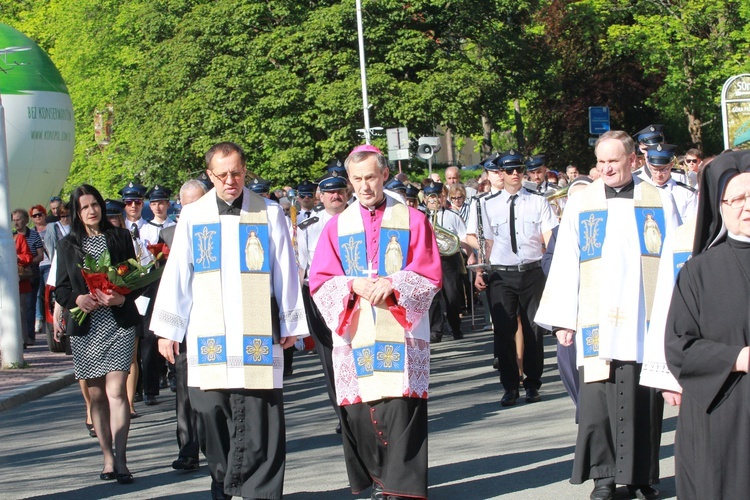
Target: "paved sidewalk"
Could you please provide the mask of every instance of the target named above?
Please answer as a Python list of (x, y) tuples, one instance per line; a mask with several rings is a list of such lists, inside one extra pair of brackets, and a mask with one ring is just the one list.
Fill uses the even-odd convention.
[(51, 353), (42, 334), (37, 334), (36, 344), (27, 348), (23, 353), (23, 358), (28, 367), (15, 369), (0, 369), (0, 411), (6, 410), (52, 393), (75, 382), (73, 371), (73, 358), (63, 353)]

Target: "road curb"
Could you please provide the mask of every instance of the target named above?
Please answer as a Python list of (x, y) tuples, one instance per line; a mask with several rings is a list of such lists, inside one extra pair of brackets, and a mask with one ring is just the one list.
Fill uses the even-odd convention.
[(12, 390), (10, 390), (0, 396), (0, 411), (8, 410), (22, 404), (42, 397), (69, 386), (75, 382), (74, 370), (70, 369), (47, 377), (41, 380), (30, 383)]

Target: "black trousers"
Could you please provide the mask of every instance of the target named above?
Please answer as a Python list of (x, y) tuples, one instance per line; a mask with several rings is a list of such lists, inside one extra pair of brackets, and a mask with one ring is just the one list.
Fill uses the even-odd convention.
[(394, 398), (367, 403), (360, 403), (341, 407), (344, 455), (351, 489), (355, 494), (370, 487), (374, 483), (378, 483), (384, 489), (384, 497), (388, 495), (422, 498), (427, 498), (428, 467), (427, 414), (427, 399)]
[(248, 498), (281, 499), (283, 492), (283, 484), (285, 468), (285, 428), (283, 394), (282, 389), (264, 390), (248, 390), (240, 389), (203, 391), (195, 387), (189, 387), (189, 397), (194, 409), (199, 415), (205, 437), (205, 453), (213, 480), (223, 485), (223, 489), (226, 494)]
[(545, 277), (541, 267), (523, 272), (513, 271), (495, 271), (490, 274), (490, 294), (491, 312), (494, 328), (495, 355), (498, 359), (501, 384), (505, 390), (517, 390), (520, 385), (520, 379), (518, 365), (516, 358), (515, 335), (518, 326), (517, 315), (520, 310), (524, 342), (524, 353), (523, 366), (525, 375), (524, 384), (525, 389), (540, 389), (544, 358), (543, 336), (547, 331), (534, 323), (533, 319), (538, 309), (545, 283)]
[(321, 362), (328, 396), (334, 410), (338, 418), (341, 418), (340, 408), (337, 403), (333, 365), (332, 358), (332, 334), (323, 319), (317, 307), (312, 299), (308, 285), (303, 285), (302, 292), (303, 296), (303, 300), (310, 332), (315, 344), (317, 353)]
[(443, 276), (443, 283), (441, 291), (434, 297), (429, 310), (430, 326), (431, 333), (441, 336), (444, 324), (441, 303), (445, 308), (445, 316), (453, 333), (461, 334), (461, 322), (460, 313), (465, 304), (462, 281), (463, 277), (461, 273), (462, 265), (462, 257), (460, 252), (450, 256), (441, 256), (441, 264)]
[(184, 341), (180, 346), (180, 354), (175, 358), (176, 410), (177, 428), (176, 433), (179, 451), (178, 456), (199, 460), (199, 421), (196, 414), (193, 409), (189, 398), (187, 380), (187, 372), (188, 368), (187, 364), (186, 345)]

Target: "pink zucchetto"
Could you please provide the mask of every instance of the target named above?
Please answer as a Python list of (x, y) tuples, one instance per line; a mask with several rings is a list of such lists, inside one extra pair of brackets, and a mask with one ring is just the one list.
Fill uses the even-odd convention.
[(373, 145), (365, 144), (366, 145), (361, 145), (354, 148), (350, 153), (350, 155), (357, 153), (364, 152), (370, 152), (380, 154), (382, 154), (382, 151)]

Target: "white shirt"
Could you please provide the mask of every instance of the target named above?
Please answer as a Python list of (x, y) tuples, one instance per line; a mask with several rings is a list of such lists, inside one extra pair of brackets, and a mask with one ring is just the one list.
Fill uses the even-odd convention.
[(314, 213), (311, 217), (318, 217), (318, 221), (302, 227), (298, 227), (297, 239), (299, 267), (303, 271), (306, 277), (313, 259), (315, 250), (319, 239), (327, 222), (332, 219), (334, 215), (329, 214), (325, 209)]
[[(466, 230), (466, 226), (460, 216), (455, 211), (447, 209), (440, 209), (436, 216), (436, 221), (438, 225), (458, 236), (461, 241), (465, 241), (467, 232)], [(433, 219), (431, 214), (428, 214), (428, 218), (432, 224)]]
[(659, 188), (671, 194), (676, 206), (678, 213), (680, 217), (681, 223), (696, 216), (697, 212), (697, 206), (698, 198), (695, 191), (683, 184), (679, 184), (672, 178), (668, 179), (666, 183), (662, 186), (656, 185), (651, 177), (648, 176), (645, 172), (641, 172), (638, 176), (642, 179)]
[[(511, 195), (505, 190), (482, 199), (484, 203), (482, 215), (485, 239), (494, 241), (489, 259), (490, 264), (497, 265), (511, 266), (539, 261), (543, 254), (542, 250), (544, 243), (543, 234), (557, 226), (558, 222), (547, 200), (543, 197), (520, 189), (515, 200), (515, 226), (517, 249), (517, 253), (513, 253), (511, 245), (509, 216)], [(470, 212), (467, 234), (476, 234), (476, 210)]]

